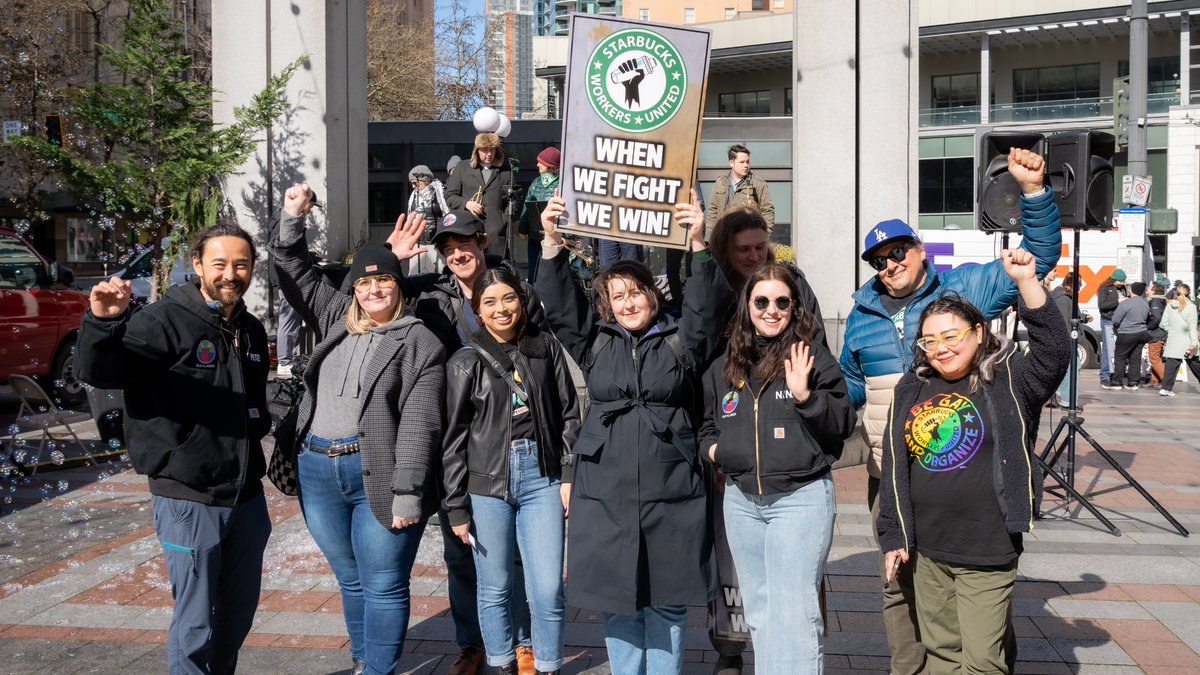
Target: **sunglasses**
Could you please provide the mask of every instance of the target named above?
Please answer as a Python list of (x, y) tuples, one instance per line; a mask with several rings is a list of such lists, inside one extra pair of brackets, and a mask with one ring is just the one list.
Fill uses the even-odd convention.
[[(773, 301), (765, 296), (759, 296), (752, 299), (753, 306), (759, 311), (766, 311)], [(792, 303), (791, 297), (781, 296), (774, 299), (774, 305), (780, 311), (787, 312)]]
[(956, 333), (952, 332), (939, 336), (924, 337), (916, 340), (916, 346), (927, 353), (933, 353), (937, 351), (940, 345), (944, 345), (949, 349), (955, 349), (969, 332), (973, 331), (975, 327), (968, 327)]
[(373, 275), (361, 277), (357, 279), (353, 282), (353, 288), (357, 291), (366, 291), (370, 289), (373, 282), (380, 290), (387, 290), (396, 287), (396, 279), (392, 275), (384, 274), (379, 275)]
[(898, 263), (903, 261), (907, 253), (916, 244), (909, 242), (894, 248), (886, 254), (872, 257), (867, 261), (870, 266), (877, 271), (882, 271), (886, 269), (889, 260)]

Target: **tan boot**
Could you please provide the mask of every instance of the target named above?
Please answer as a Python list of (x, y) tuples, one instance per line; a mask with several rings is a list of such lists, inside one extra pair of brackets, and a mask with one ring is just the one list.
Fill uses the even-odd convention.
[(532, 649), (530, 647), (518, 646), (516, 649), (516, 657), (517, 671), (518, 675), (536, 675), (535, 666), (535, 662)]
[(460, 650), (459, 655), (446, 672), (446, 675), (477, 675), (484, 660), (484, 652), (480, 649), (473, 647), (465, 647)]

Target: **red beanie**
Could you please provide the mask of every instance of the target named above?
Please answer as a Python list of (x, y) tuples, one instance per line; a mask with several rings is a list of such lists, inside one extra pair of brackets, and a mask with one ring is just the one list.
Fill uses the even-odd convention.
[(550, 168), (558, 168), (560, 163), (561, 157), (559, 149), (553, 147), (549, 147), (538, 153), (536, 161)]

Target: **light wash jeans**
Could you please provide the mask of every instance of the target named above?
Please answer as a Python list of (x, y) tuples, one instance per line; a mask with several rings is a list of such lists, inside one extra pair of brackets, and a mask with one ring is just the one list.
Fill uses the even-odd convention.
[(604, 613), (606, 636), (605, 640), (612, 675), (677, 675), (682, 672), (687, 618), (687, 606), (648, 606), (633, 616)]
[(755, 659), (755, 672), (764, 675), (812, 674), (823, 672), (822, 638), (824, 627), (819, 601), (819, 588), (831, 545), (836, 508), (832, 478), (828, 474), (793, 492), (760, 496), (746, 495), (732, 483), (726, 486), (724, 506), (730, 548), (740, 581), (747, 623), (751, 633)]
[[(514, 622), (510, 607), (514, 586), (523, 585), (528, 596), (535, 669), (544, 673), (560, 670), (563, 661), (564, 611), (563, 561), (564, 555), (564, 516), (560, 493), (560, 479), (541, 476), (538, 464), (538, 446), (534, 440), (515, 440), (509, 452), (508, 497), (500, 498), (471, 494), (472, 532), (477, 544), (473, 550), (477, 577), (478, 612), (488, 665), (496, 667), (506, 666), (515, 660)], [(519, 546), (525, 579), (515, 579), (514, 552)]]
[[(309, 434), (298, 457), (299, 500), (307, 526), (338, 581), (352, 658), (364, 661), (368, 675), (389, 675), (396, 670), (403, 647), (410, 614), (410, 576), (426, 521), (398, 530), (385, 527), (371, 513), (363, 485), (361, 453), (330, 457), (308, 450), (309, 446), (328, 447), (332, 441)], [(345, 443), (357, 441), (357, 436), (336, 440)]]
[(1115, 351), (1115, 335), (1111, 320), (1105, 319), (1101, 319), (1101, 341), (1100, 368), (1099, 377), (1102, 384), (1110, 381)]

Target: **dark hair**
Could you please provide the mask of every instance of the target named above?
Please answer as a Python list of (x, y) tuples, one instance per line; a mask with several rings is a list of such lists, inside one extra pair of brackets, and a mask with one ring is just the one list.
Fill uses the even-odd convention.
[(1160, 295), (1165, 294), (1166, 290), (1165, 286), (1156, 282), (1151, 284), (1151, 293), (1154, 295)]
[(731, 284), (736, 288), (739, 277), (737, 271), (732, 268), (730, 261), (730, 249), (736, 235), (748, 230), (760, 229), (769, 237), (765, 264), (773, 264), (775, 260), (774, 249), (769, 245), (770, 229), (759, 210), (749, 207), (738, 207), (730, 210), (717, 220), (709, 234), (709, 247), (711, 254)]
[(252, 235), (233, 221), (224, 219), (214, 224), (201, 229), (194, 235), (190, 245), (191, 257), (196, 260), (202, 260), (205, 246), (209, 240), (219, 237), (236, 237), (244, 240), (250, 248), (252, 262), (257, 259), (257, 249)]
[(625, 279), (650, 298), (651, 306), (651, 314), (656, 316), (659, 309), (666, 303), (654, 281), (654, 277), (649, 267), (640, 261), (632, 260), (619, 260), (596, 276), (593, 285), (595, 296), (595, 305), (598, 315), (605, 321), (611, 323), (616, 321), (612, 311), (609, 289), (609, 282), (616, 279)]
[(1146, 284), (1143, 282), (1134, 282), (1129, 285), (1130, 293), (1134, 296), (1141, 296), (1145, 294), (1146, 288)]
[(1065, 290), (1074, 290), (1077, 279), (1077, 274), (1073, 271), (1066, 274), (1063, 278), (1061, 285)]
[(528, 296), (522, 283), (515, 273), (505, 265), (501, 265), (486, 269), (476, 280), (472, 287), (472, 297), (470, 301), (470, 307), (478, 317), (480, 310), (481, 297), (486, 289), (491, 286), (501, 284), (510, 286), (516, 294), (521, 308), (521, 315), (516, 327), (516, 334), (518, 338), (524, 335), (527, 325), (528, 317), (526, 311)]
[[(782, 265), (767, 264), (755, 271), (746, 282), (739, 297), (730, 326), (730, 336), (726, 362), (723, 373), (726, 383), (731, 386), (751, 375), (758, 381), (764, 383), (772, 381), (782, 373), (792, 345), (803, 340), (811, 345), (815, 327), (815, 316), (801, 305), (799, 291), (792, 272)], [(752, 292), (757, 283), (769, 280), (781, 281), (788, 289), (791, 300), (790, 321), (782, 334), (769, 342), (766, 348), (760, 353), (754, 327), (751, 321), (749, 306)]]
[(750, 156), (750, 152), (744, 145), (738, 144), (734, 144), (729, 147), (728, 152), (728, 160), (734, 160), (739, 153), (744, 153)]
[[(920, 315), (918, 323), (918, 340), (925, 322), (931, 315), (948, 313), (957, 316), (973, 327), (982, 326), (983, 340), (972, 361), (968, 385), (971, 392), (977, 391), (981, 383), (990, 383), (994, 378), (997, 360), (1011, 342), (1008, 338), (994, 334), (989, 328), (988, 322), (981, 312), (967, 300), (957, 295), (949, 294), (941, 297), (929, 304)], [(924, 382), (937, 375), (931, 365), (925, 352), (916, 346), (914, 341), (914, 352), (913, 369), (917, 378)]]

